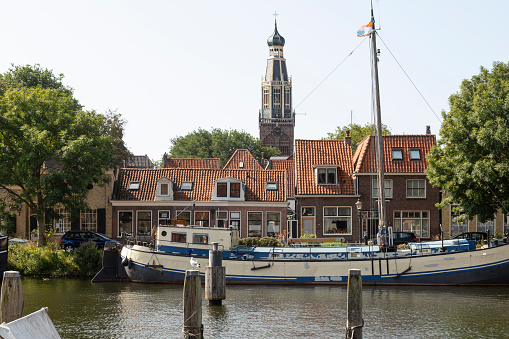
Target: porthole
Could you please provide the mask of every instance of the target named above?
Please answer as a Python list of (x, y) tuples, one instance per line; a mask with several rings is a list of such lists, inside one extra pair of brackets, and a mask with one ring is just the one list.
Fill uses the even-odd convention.
[(162, 231), (161, 234), (161, 236), (165, 237), (167, 234), (167, 232), (166, 231)]

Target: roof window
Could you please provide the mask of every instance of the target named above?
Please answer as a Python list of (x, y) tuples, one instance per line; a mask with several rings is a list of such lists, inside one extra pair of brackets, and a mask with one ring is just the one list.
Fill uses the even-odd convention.
[(420, 152), (419, 148), (410, 148), (409, 152), (410, 160), (420, 160)]
[(191, 191), (193, 188), (193, 182), (182, 182), (181, 185), (181, 190), (186, 191)]
[(392, 148), (392, 160), (403, 160), (402, 151), (402, 149), (400, 148)]
[(140, 181), (133, 181), (129, 182), (128, 190), (129, 189), (130, 190), (139, 190), (140, 186)]

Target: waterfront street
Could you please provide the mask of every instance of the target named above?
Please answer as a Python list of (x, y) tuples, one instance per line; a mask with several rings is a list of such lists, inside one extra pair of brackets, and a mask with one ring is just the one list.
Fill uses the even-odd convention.
[[(88, 280), (23, 278), (24, 315), (45, 307), (49, 307), (49, 315), (62, 338), (182, 338), (182, 285), (119, 283), (92, 283)], [(363, 289), (363, 307), (365, 323), (364, 338), (508, 338), (507, 313), (509, 306), (509, 287), (369, 287)], [(330, 286), (303, 287), (261, 286), (227, 286), (227, 297), (222, 306), (209, 306), (207, 301), (203, 302), (204, 338), (308, 338), (343, 337), (346, 321), (346, 287)]]

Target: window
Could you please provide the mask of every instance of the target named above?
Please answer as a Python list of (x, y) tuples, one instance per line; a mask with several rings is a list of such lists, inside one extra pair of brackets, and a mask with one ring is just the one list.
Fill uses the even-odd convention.
[(133, 181), (129, 182), (129, 184), (128, 189), (131, 190), (139, 190), (140, 186), (140, 182), (138, 181)]
[(170, 220), (171, 222), (170, 215), (170, 211), (159, 211), (158, 214), (158, 224), (161, 225), (170, 225)]
[(290, 109), (291, 105), (291, 91), (290, 87), (285, 87), (285, 95), (284, 99), (285, 109)]
[(71, 217), (70, 213), (64, 210), (59, 210), (58, 212), (60, 216), (60, 218), (55, 220), (55, 230), (54, 228), (55, 233), (63, 233), (70, 230), (71, 228)]
[(177, 221), (184, 221), (185, 225), (186, 226), (191, 224), (191, 212), (189, 211), (177, 211), (177, 218), (176, 216)]
[(280, 219), (281, 217), (279, 212), (267, 212), (267, 236), (273, 237), (277, 237), (281, 232), (281, 223)]
[(81, 230), (83, 230), (97, 232), (97, 211), (98, 210), (94, 209), (93, 210), (83, 211), (81, 213)]
[(507, 234), (509, 234), (509, 212), (508, 214), (504, 214), (504, 223), (503, 227), (504, 235)]
[(186, 243), (186, 233), (172, 232), (171, 235), (171, 241), (173, 242)]
[(324, 225), (324, 234), (352, 234), (352, 228), (351, 207), (324, 207), (323, 223)]
[[(393, 193), (392, 187), (393, 185), (392, 180), (388, 179), (384, 179), (384, 183), (385, 189), (384, 194), (385, 192), (385, 198), (392, 198), (392, 191)], [(378, 185), (378, 181), (377, 179), (373, 179), (373, 190), (372, 195), (373, 193), (373, 199), (377, 199), (379, 198)]]
[(230, 183), (230, 197), (237, 198), (241, 197), (240, 196), (240, 183)]
[(151, 234), (151, 211), (138, 211), (137, 214), (137, 235), (140, 236), (150, 236)]
[(266, 190), (269, 191), (277, 191), (277, 182), (266, 182)]
[(302, 216), (314, 216), (315, 214), (315, 207), (302, 207)]
[(263, 108), (269, 108), (269, 88), (263, 88)]
[(195, 223), (197, 226), (204, 227), (209, 227), (209, 212), (207, 211), (196, 211), (195, 214)]
[(407, 198), (425, 198), (426, 194), (425, 189), (425, 180), (407, 180)]
[(251, 237), (261, 237), (262, 235), (262, 212), (248, 212), (248, 236)]
[(173, 200), (173, 184), (171, 180), (167, 178), (163, 177), (157, 180), (157, 188), (155, 194), (155, 200), (160, 201), (168, 201)]
[(420, 152), (419, 148), (410, 148), (409, 152), (410, 160), (420, 160)]
[(240, 230), (241, 213), (239, 212), (230, 212), (230, 226), (238, 230)]
[(169, 184), (167, 183), (161, 183), (160, 186), (160, 195), (163, 196), (168, 196), (169, 194)]
[(208, 244), (208, 238), (209, 240), (208, 234), (193, 234), (193, 244)]
[(131, 211), (119, 211), (118, 214), (118, 225), (119, 223), (118, 232), (118, 237), (122, 236), (122, 234), (126, 233), (126, 237), (133, 234), (133, 212)]
[(318, 168), (316, 169), (317, 181), (317, 185), (336, 185), (337, 181), (337, 168), (335, 167), (333, 168)]
[(402, 150), (401, 148), (392, 148), (392, 160), (401, 160), (403, 159), (403, 155)]
[(495, 233), (495, 217), (491, 219), (484, 222), (477, 221), (477, 231), (480, 232), (491, 232), (489, 233), (493, 236)]
[(181, 186), (181, 190), (186, 191), (191, 191), (193, 187), (193, 182), (182, 182)]
[(430, 236), (429, 229), (429, 211), (394, 211), (394, 231), (399, 231), (412, 232), (418, 237), (422, 237), (427, 238)]
[(227, 220), (228, 218), (228, 212), (224, 211), (217, 211), (216, 213), (217, 227), (224, 228), (228, 226)]
[(281, 88), (279, 87), (274, 87), (273, 92), (273, 107), (276, 108), (280, 108), (281, 106)]
[(468, 221), (465, 217), (460, 217), (464, 214), (462, 210), (456, 211), (455, 211), (458, 207), (458, 205), (452, 205), (451, 208), (451, 228), (450, 232), (451, 236), (463, 232), (467, 232), (468, 230)]
[(227, 183), (217, 183), (217, 196), (220, 197), (227, 197)]

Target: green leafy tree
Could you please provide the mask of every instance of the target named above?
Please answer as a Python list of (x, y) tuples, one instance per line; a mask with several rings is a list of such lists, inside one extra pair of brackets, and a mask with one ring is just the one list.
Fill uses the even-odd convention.
[(200, 128), (196, 131), (194, 131), (185, 136), (179, 136), (170, 140), (172, 144), (169, 153), (169, 157), (176, 158), (220, 158), (221, 168), (229, 159), (237, 149), (248, 149), (256, 159), (260, 162), (263, 156), (266, 160), (281, 153), (275, 147), (263, 147), (261, 141), (244, 132), (222, 130), (215, 128), (208, 132)]
[(463, 81), (459, 92), (449, 96), (450, 112), (442, 112), (443, 121), (437, 146), (433, 147), (427, 157), (429, 167), (427, 173), (430, 183), (437, 187), (441, 187), (449, 195), (441, 202), (440, 207), (454, 203), (458, 205), (469, 219), (476, 215), (482, 222), (493, 218), (494, 214), (501, 208), (506, 212), (509, 204), (509, 135), (509, 65), (501, 62), (495, 62), (491, 71), (482, 67), (479, 74)]
[(38, 224), (38, 245), (42, 247), (45, 243), (44, 223), (46, 211), (57, 208), (61, 206), (72, 213), (85, 208), (89, 184), (105, 184), (109, 179), (104, 173), (110, 166), (116, 143), (104, 121), (104, 116), (95, 113), (78, 110), (76, 106), (76, 100), (68, 94), (57, 89), (37, 88), (8, 88), (0, 98), (0, 186), (7, 195), (5, 199), (11, 202), (10, 207), (25, 204), (36, 213)]
[(115, 168), (122, 167), (124, 162), (127, 162), (133, 159), (133, 154), (129, 150), (123, 139), (124, 135), (124, 127), (126, 122), (119, 113), (116, 112), (116, 110), (109, 110), (104, 114), (102, 115), (103, 119), (103, 123), (107, 128), (108, 132), (114, 141), (115, 147), (115, 151), (111, 159), (110, 166), (115, 169)]
[[(322, 139), (334, 140), (339, 139), (344, 139), (346, 136), (346, 132), (350, 131), (351, 140), (352, 144), (352, 150), (354, 153), (358, 145), (366, 136), (376, 134), (376, 126), (372, 124), (367, 123), (366, 125), (362, 126), (358, 124), (351, 124), (342, 127), (338, 126), (335, 131), (331, 133), (327, 133), (327, 137)], [(391, 135), (390, 129), (386, 125), (382, 125), (382, 131), (383, 135)]]

